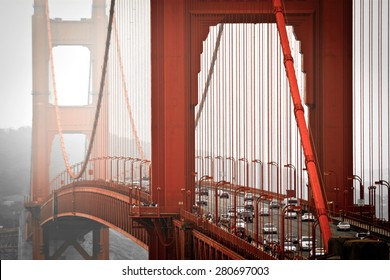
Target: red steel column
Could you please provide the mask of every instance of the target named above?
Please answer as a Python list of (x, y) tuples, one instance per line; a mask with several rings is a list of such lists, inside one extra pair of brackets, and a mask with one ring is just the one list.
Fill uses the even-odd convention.
[(179, 209), (184, 206), (185, 194), (182, 189), (187, 187), (190, 179), (188, 172), (193, 156), (193, 144), (194, 132), (189, 121), (191, 109), (187, 67), (189, 58), (186, 40), (187, 33), (186, 0), (151, 0), (152, 70), (152, 176), (153, 180), (152, 187), (152, 201), (158, 201), (161, 208), (161, 213), (179, 213)]
[[(318, 158), (318, 162), (322, 172), (333, 171), (332, 178), (327, 178), (324, 185), (328, 201), (337, 202), (337, 193), (333, 187), (339, 188), (339, 196), (336, 210), (343, 208), (344, 192), (349, 184), (346, 177), (353, 174), (353, 160), (352, 109), (353, 105), (352, 92), (352, 0), (327, 0), (318, 2), (316, 12), (317, 21), (315, 27), (316, 36), (314, 44), (315, 55), (314, 59), (315, 63), (314, 72), (311, 76), (314, 84), (312, 104), (310, 104), (309, 116), (310, 128)], [(346, 195), (347, 206), (353, 204), (353, 195), (350, 190)]]
[[(49, 175), (50, 147), (51, 143), (47, 136), (47, 115), (49, 88), (48, 87), (48, 76), (49, 78), (48, 65), (49, 58), (45, 10), (46, 6), (44, 0), (34, 0), (34, 13), (32, 17), (32, 67), (33, 65), (32, 94), (33, 115), (32, 124), (32, 171), (30, 199), (35, 202), (41, 202), (49, 195)], [(40, 226), (39, 221), (39, 213), (32, 213), (32, 255), (33, 259), (44, 259), (43, 240), (43, 230)]]
[(31, 200), (41, 202), (49, 193), (49, 175), (50, 147), (51, 143), (47, 136), (47, 118), (49, 87), (49, 75), (48, 64), (49, 58), (45, 10), (46, 6), (44, 0), (35, 0), (34, 5), (34, 14), (32, 17), (32, 53), (33, 77), (32, 81), (33, 109), (32, 132), (32, 171)]
[(109, 258), (109, 229), (105, 226), (101, 226), (100, 228), (96, 229), (93, 230), (93, 257), (94, 259), (103, 260), (108, 260)]

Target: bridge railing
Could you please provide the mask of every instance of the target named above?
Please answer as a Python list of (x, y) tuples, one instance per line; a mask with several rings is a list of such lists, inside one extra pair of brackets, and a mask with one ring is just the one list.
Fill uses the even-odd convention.
[[(85, 173), (79, 179), (73, 179), (66, 170), (60, 173), (50, 181), (50, 189), (55, 190), (75, 182), (84, 181), (105, 181), (107, 184), (132, 186), (135, 188), (140, 188), (143, 192), (150, 193), (150, 161), (142, 161), (138, 158), (126, 157), (106, 156), (108, 157), (104, 157), (92, 158), (89, 162)], [(70, 166), (76, 172), (80, 169), (83, 163), (81, 162)]]

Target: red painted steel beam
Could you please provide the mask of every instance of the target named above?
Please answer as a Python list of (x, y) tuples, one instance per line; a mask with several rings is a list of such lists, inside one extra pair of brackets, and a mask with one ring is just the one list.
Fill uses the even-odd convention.
[(296, 76), (288, 38), (281, 0), (273, 0), (274, 10), (284, 57), (284, 62), (287, 75), (289, 82), (291, 95), (294, 107), (294, 112), (298, 128), (302, 141), (303, 150), (310, 183), (312, 189), (313, 197), (321, 230), (324, 237), (325, 248), (328, 250), (328, 242), (331, 237), (331, 232), (327, 215), (325, 201), (323, 197), (315, 158), (308, 131), (301, 99)]
[(185, 207), (185, 192), (193, 179), (189, 175), (193, 165), (194, 152), (193, 145), (194, 140), (193, 117), (193, 108), (189, 109), (190, 95), (187, 85), (189, 84), (188, 78), (189, 56), (187, 52), (190, 47), (188, 43), (188, 33), (189, 24), (186, 12), (187, 1), (181, 0), (151, 0), (151, 33), (152, 69), (151, 73), (152, 83), (152, 117), (151, 121), (152, 129), (152, 175), (153, 179), (151, 189), (152, 200), (158, 202), (162, 214), (178, 214), (181, 207)]

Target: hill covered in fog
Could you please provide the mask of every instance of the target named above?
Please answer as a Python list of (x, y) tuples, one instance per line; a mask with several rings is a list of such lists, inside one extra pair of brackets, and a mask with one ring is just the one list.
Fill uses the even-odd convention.
[(31, 182), (30, 181), (31, 145), (31, 127), (23, 127), (18, 129), (0, 129), (0, 196), (1, 200), (8, 196), (25, 196)]

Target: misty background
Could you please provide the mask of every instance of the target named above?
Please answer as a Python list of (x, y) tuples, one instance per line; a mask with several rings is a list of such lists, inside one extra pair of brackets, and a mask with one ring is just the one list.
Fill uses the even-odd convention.
[[(32, 49), (31, 18), (33, 14), (33, 0), (0, 0), (0, 33), (1, 37), (0, 52), (0, 227), (17, 227), (19, 213), (24, 209), (23, 202), (29, 191), (30, 179), (32, 110)], [(388, 164), (390, 156), (389, 151), (389, 132), (388, 128), (389, 111), (384, 110), (381, 116), (384, 116), (383, 143), (374, 146), (383, 146), (384, 154), (381, 166), (385, 171), (381, 172), (379, 167), (372, 171), (373, 175), (363, 172), (365, 189), (381, 176), (386, 179), (390, 173)], [(56, 4), (65, 2), (72, 8), (70, 12), (81, 11), (86, 2), (90, 4), (91, 0), (53, 0)], [(368, 170), (368, 161), (369, 155), (362, 153), (366, 160), (362, 161), (357, 154), (355, 161), (355, 168), (356, 174), (360, 174), (362, 170)], [(375, 102), (380, 104), (389, 102), (388, 96), (390, 87), (388, 81), (389, 73), (385, 72), (383, 79), (383, 103), (374, 98)], [(384, 15), (384, 25), (383, 50), (387, 49), (384, 53), (384, 61), (389, 60), (388, 48), (389, 30), (384, 27), (389, 21)], [(62, 156), (53, 154), (51, 159), (61, 166), (58, 170), (53, 170), (53, 174), (62, 169)], [(355, 101), (356, 110), (354, 114), (359, 115), (359, 108), (368, 102), (364, 98)], [(362, 134), (370, 125), (366, 123), (362, 129), (359, 123), (355, 126), (356, 135)], [(366, 136), (356, 137), (354, 145), (359, 147), (363, 141), (368, 142)], [(77, 144), (82, 141), (69, 141), (70, 145), (69, 150), (77, 151)], [(356, 81), (367, 74), (357, 67)], [(71, 161), (78, 162), (80, 154), (75, 151)], [(368, 16), (362, 16), (367, 20), (363, 21), (363, 29), (368, 29)], [(359, 34), (360, 30), (356, 30), (354, 35), (357, 41), (361, 41)], [(389, 10), (388, 1), (383, 1), (383, 10)], [(363, 92), (364, 88), (357, 85), (355, 89), (358, 93)], [(380, 59), (375, 57), (371, 59), (375, 66)], [(360, 59), (368, 62), (368, 57), (364, 56)], [(373, 10), (379, 10), (376, 3)], [(364, 44), (366, 51), (370, 48)], [(374, 44), (374, 48), (380, 48)], [(375, 147), (374, 152), (378, 153)], [(376, 127), (372, 127), (375, 132)]]

